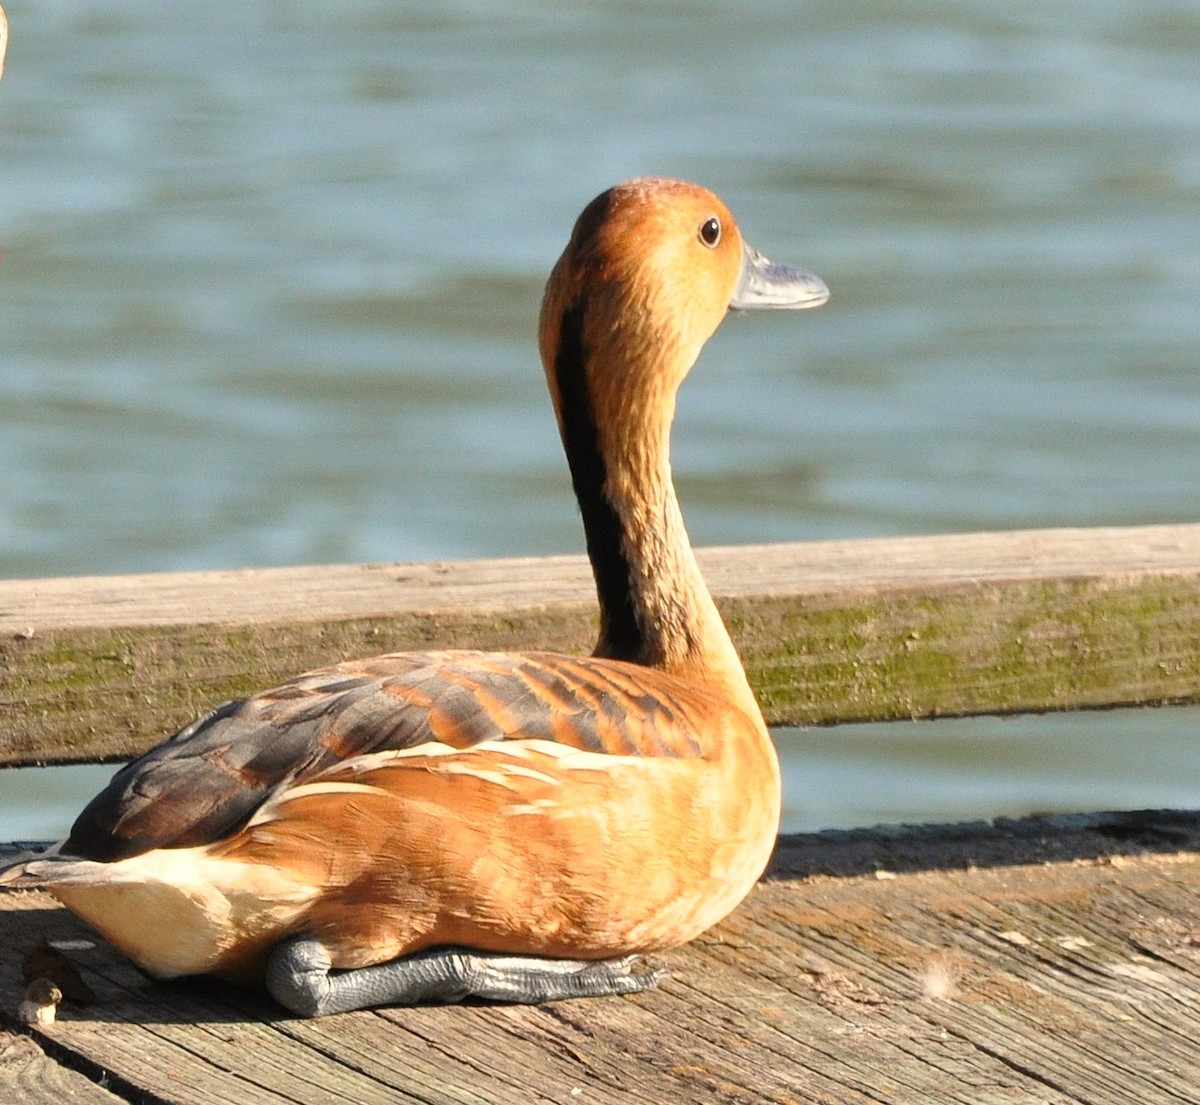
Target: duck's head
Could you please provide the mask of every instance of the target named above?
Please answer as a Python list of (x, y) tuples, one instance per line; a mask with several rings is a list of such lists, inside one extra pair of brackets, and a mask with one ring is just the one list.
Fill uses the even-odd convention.
[(609, 422), (643, 398), (669, 412), (675, 390), (722, 319), (730, 310), (807, 308), (823, 304), (830, 294), (821, 279), (798, 269), (772, 263), (745, 242), (731, 213), (719, 197), (695, 184), (664, 179), (638, 179), (616, 185), (595, 198), (579, 216), (566, 249), (551, 274), (543, 301), (540, 328), (541, 355), (561, 423), (565, 393), (584, 383), (589, 408), (598, 422)]

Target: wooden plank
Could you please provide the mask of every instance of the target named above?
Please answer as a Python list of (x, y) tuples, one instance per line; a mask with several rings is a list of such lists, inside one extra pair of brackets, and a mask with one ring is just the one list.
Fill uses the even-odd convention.
[(663, 959), (671, 972), (659, 990), (626, 998), (570, 1002), (533, 1008), (441, 1007), (350, 1014), (312, 1022), (282, 1018), (267, 1001), (212, 983), (159, 984), (148, 982), (43, 895), (0, 894), (0, 975), (11, 977), (25, 945), (46, 938), (66, 943), (98, 997), (88, 1009), (64, 1008), (58, 1024), (36, 1030), (34, 1039), (81, 1070), (106, 1071), (123, 1098), (181, 1105), (418, 1102), (434, 1105), (528, 1102), (836, 1102), (840, 1105), (1007, 1105), (1011, 1102), (1175, 1105), (1196, 1100), (1200, 1060), (1200, 815), (1157, 812), (782, 837), (772, 866), (745, 906), (704, 938)]
[[(1200, 700), (1200, 524), (1119, 529), (1053, 530), (701, 550), (701, 559), (771, 724), (802, 724)], [(338, 659), (416, 647), (545, 648), (586, 652), (594, 635), (594, 601), (587, 565), (580, 556), (448, 563), (363, 565), (0, 582), (0, 764), (121, 759), (143, 749), (209, 706)]]
[(89, 1078), (49, 1058), (32, 1038), (0, 1029), (0, 1101), (23, 1105), (62, 1105), (66, 1101), (76, 1105), (120, 1105), (122, 1100)]

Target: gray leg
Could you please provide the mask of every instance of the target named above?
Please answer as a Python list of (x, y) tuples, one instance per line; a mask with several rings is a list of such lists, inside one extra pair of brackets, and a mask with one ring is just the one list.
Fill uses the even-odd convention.
[(557, 959), (478, 952), (459, 948), (433, 949), (375, 966), (331, 973), (329, 956), (322, 944), (313, 937), (299, 936), (280, 943), (268, 958), (265, 985), (274, 999), (294, 1013), (311, 1017), (375, 1006), (458, 1002), (470, 997), (491, 1001), (529, 1004), (574, 997), (632, 993), (654, 987), (663, 973), (661, 969), (634, 973), (639, 957), (594, 961)]

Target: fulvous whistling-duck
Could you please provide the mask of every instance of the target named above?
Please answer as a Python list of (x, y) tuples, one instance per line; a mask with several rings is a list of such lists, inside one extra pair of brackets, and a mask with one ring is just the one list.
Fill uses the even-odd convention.
[(205, 973), (262, 984), (290, 1010), (309, 1016), (376, 1005), (477, 998), (521, 1002), (642, 990), (658, 977), (638, 965), (638, 956), (688, 941), (732, 911), (762, 873), (777, 835), (780, 809), (779, 763), (744, 671), (696, 563), (672, 485), (668, 441), (677, 387), (729, 309), (816, 307), (829, 296), (820, 279), (768, 261), (744, 243), (732, 215), (715, 195), (690, 183), (642, 178), (609, 189), (587, 205), (547, 283), (540, 320), (540, 350), (584, 525), (600, 606), (599, 641), (591, 657), (464, 651), (405, 653), (337, 664), (212, 711), (122, 770), (80, 815), (58, 853), (22, 863), (0, 877), (9, 886), (45, 888), (153, 976)]

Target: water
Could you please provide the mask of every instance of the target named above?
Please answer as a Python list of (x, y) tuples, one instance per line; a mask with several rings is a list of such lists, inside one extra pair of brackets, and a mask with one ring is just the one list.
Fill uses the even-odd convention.
[[(701, 180), (730, 200), (749, 239), (774, 258), (811, 266), (835, 294), (817, 313), (732, 320), (713, 340), (682, 396), (675, 442), (678, 485), (696, 541), (725, 543), (1044, 526), (1194, 521), (1200, 474), (1200, 76), (1200, 12), (1182, 0), (1021, 3), (602, 3), (270, 3), (190, 7), (138, 0), (10, 2), (11, 48), (0, 108), (0, 577), (570, 551), (582, 543), (533, 347), (539, 289), (580, 207), (606, 184), (645, 172)], [(1192, 711), (1134, 712), (1068, 717), (783, 733), (790, 827), (1148, 804), (1196, 804)], [(106, 768), (0, 777), (0, 837), (55, 834)]]

